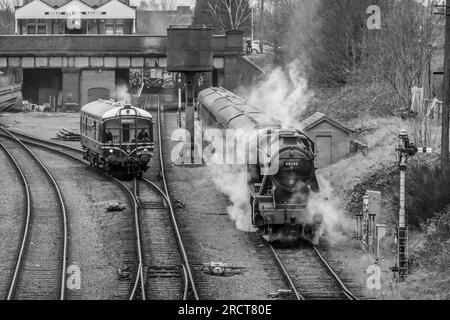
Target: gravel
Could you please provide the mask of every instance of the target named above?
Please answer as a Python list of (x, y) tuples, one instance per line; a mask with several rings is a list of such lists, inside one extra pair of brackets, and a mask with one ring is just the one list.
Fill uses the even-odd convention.
[[(52, 173), (59, 184), (66, 204), (69, 218), (69, 254), (68, 265), (75, 265), (81, 268), (81, 290), (68, 291), (68, 299), (113, 299), (119, 286), (118, 269), (122, 267), (124, 259), (123, 255), (126, 250), (126, 244), (121, 234), (122, 216), (131, 214), (130, 207), (122, 191), (107, 178), (95, 174), (92, 169), (85, 165), (37, 148), (32, 148), (36, 155), (43, 160), (47, 167)], [(107, 212), (112, 203), (118, 204), (126, 210)]]
[[(192, 263), (197, 266), (202, 263), (217, 262), (223, 262), (231, 266), (245, 268), (243, 273), (228, 277), (211, 276), (200, 272), (196, 272), (196, 277), (199, 284), (199, 294), (202, 299), (267, 299), (268, 294), (286, 288), (268, 253), (262, 245), (256, 234), (243, 232), (236, 229), (235, 224), (226, 213), (226, 209), (229, 204), (225, 196), (214, 188), (204, 167), (196, 168), (173, 166), (166, 167), (169, 186), (173, 200), (178, 200), (185, 204), (185, 208), (176, 210), (183, 236), (188, 246), (187, 250)], [(165, 131), (162, 137), (170, 137), (172, 132), (176, 127), (176, 113), (164, 113)], [(165, 159), (170, 159), (170, 152), (173, 145), (173, 141), (168, 141), (164, 146)]]
[[(0, 271), (0, 298), (6, 298), (8, 287), (10, 283), (10, 277), (12, 274), (17, 251), (21, 243), (21, 232), (25, 217), (26, 209), (22, 205), (24, 201), (23, 189), (18, 175), (9, 159), (5, 153), (1, 150), (0, 155), (0, 186), (0, 222)], [(1, 143), (3, 138), (0, 138)]]

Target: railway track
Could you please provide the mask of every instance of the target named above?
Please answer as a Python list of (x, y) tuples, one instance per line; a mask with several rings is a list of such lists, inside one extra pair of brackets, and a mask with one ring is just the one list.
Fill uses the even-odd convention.
[[(158, 151), (152, 160), (152, 164), (150, 168), (150, 173), (152, 180), (144, 178), (138, 184), (139, 190), (135, 196), (139, 199), (141, 214), (141, 223), (147, 232), (143, 232), (144, 246), (146, 291), (148, 299), (181, 299), (186, 300), (190, 299), (199, 300), (191, 266), (188, 259), (185, 247), (179, 228), (166, 180), (161, 135), (160, 107), (158, 102), (158, 109), (156, 122), (157, 128), (158, 143), (156, 147)], [(147, 98), (144, 105), (147, 106)]]
[[(129, 196), (133, 205), (135, 238), (137, 242), (137, 270), (132, 277), (133, 283), (129, 299), (163, 298), (168, 299), (199, 299), (192, 274), (192, 270), (189, 264), (184, 244), (179, 230), (164, 174), (164, 164), (162, 149), (158, 158), (158, 173), (162, 180), (161, 186), (147, 179), (138, 182), (134, 179), (132, 186), (117, 179), (112, 178)], [(86, 164), (82, 159), (83, 151), (58, 142), (37, 138), (17, 131), (13, 132), (25, 143), (59, 153)], [(142, 232), (142, 223), (152, 228), (151, 232)], [(130, 266), (136, 265), (130, 256), (124, 264)], [(161, 141), (161, 131), (158, 120), (158, 136)], [(165, 239), (169, 233), (173, 233), (173, 239)], [(155, 223), (159, 223), (160, 230), (155, 230)], [(124, 270), (125, 277), (130, 278), (129, 272)], [(119, 289), (122, 293), (126, 288), (126, 282), (124, 288)], [(150, 240), (143, 245), (143, 239)], [(160, 237), (159, 241), (150, 239)]]
[[(110, 177), (113, 182), (122, 189), (129, 198), (131, 202), (133, 215), (132, 221), (124, 221), (122, 233), (125, 233), (128, 241), (136, 241), (134, 248), (128, 248), (124, 254), (123, 268), (119, 271), (119, 276), (121, 280), (119, 287), (114, 298), (121, 298), (126, 296), (128, 300), (141, 299), (146, 299), (143, 277), (142, 266), (142, 254), (139, 223), (138, 219), (139, 211), (138, 200), (135, 196), (134, 190), (121, 181), (113, 177)], [(38, 138), (22, 133), (14, 132), (20, 139), (25, 144), (40, 148), (63, 155), (75, 161), (88, 165), (82, 158), (83, 154), (82, 150), (60, 143)], [(99, 174), (106, 175), (101, 169), (94, 170)]]
[(24, 186), (26, 205), (26, 210), (22, 235), (13, 272), (6, 299), (58, 299), (63, 300), (65, 296), (65, 275), (68, 247), (68, 228), (66, 206), (58, 184), (49, 171), (33, 152), (5, 128), (0, 127), (0, 129), (9, 139), (3, 139), (3, 148), (17, 171)]
[(297, 300), (357, 300), (356, 296), (353, 295), (323, 256), (317, 247), (309, 243), (304, 242), (298, 247), (290, 249), (274, 247), (272, 244), (267, 244), (279, 269), (282, 274), (285, 281), (286, 285), (292, 292), (293, 297)]

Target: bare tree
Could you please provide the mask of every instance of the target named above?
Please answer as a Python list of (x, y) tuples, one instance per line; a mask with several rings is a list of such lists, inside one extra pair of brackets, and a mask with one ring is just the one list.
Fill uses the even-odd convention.
[(0, 0), (0, 34), (10, 34), (14, 33), (14, 7), (18, 5), (19, 5), (19, 0)]
[(151, 10), (172, 10), (177, 8), (178, 4), (178, 0), (141, 0), (139, 4), (140, 9)]
[(210, 12), (215, 19), (217, 20), (224, 30), (236, 30), (241, 29), (244, 24), (249, 22), (251, 18), (251, 11), (248, 0), (210, 0), (208, 4)]
[(443, 18), (433, 14), (432, 8), (423, 6), (412, 0), (408, 0), (387, 4), (383, 11), (382, 29), (377, 32), (367, 32), (366, 45), (363, 49), (364, 65), (364, 74), (376, 81), (385, 80), (395, 89), (402, 101), (404, 108), (410, 108), (412, 100), (411, 90), (413, 86), (421, 87), (422, 76), (426, 62), (431, 56), (434, 45), (442, 33), (443, 29)]

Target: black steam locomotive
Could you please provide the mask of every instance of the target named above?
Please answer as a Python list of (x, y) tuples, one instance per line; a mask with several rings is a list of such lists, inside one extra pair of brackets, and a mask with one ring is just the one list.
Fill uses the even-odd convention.
[(236, 95), (222, 88), (209, 88), (200, 92), (198, 96), (198, 106), (203, 128), (213, 128), (241, 130), (255, 133), (246, 145), (246, 153), (256, 148), (256, 161), (251, 161), (247, 153), (246, 162), (248, 176), (252, 223), (263, 235), (268, 241), (287, 241), (301, 239), (314, 240), (316, 232), (322, 221), (322, 217), (317, 215), (311, 216), (306, 207), (310, 193), (320, 191), (315, 173), (314, 152), (314, 143), (304, 134), (298, 130), (284, 126), (281, 122), (275, 119)]
[(153, 122), (151, 114), (144, 110), (111, 100), (100, 100), (89, 103), (81, 108), (80, 123), (81, 142), (84, 152), (84, 159), (88, 160), (91, 165), (102, 168), (110, 174), (122, 173), (131, 174), (140, 177), (148, 168), (148, 164), (152, 156), (154, 146), (153, 137)]

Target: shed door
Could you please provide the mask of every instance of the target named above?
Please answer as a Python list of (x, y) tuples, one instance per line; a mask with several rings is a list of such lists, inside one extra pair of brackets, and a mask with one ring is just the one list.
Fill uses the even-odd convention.
[(110, 98), (110, 93), (109, 89), (105, 88), (98, 87), (96, 88), (92, 88), (88, 89), (88, 103), (91, 102), (99, 100), (97, 99), (109, 100)]
[(316, 142), (317, 156), (318, 160), (317, 162), (318, 168), (323, 168), (328, 166), (332, 164), (332, 137), (330, 136), (318, 136)]

